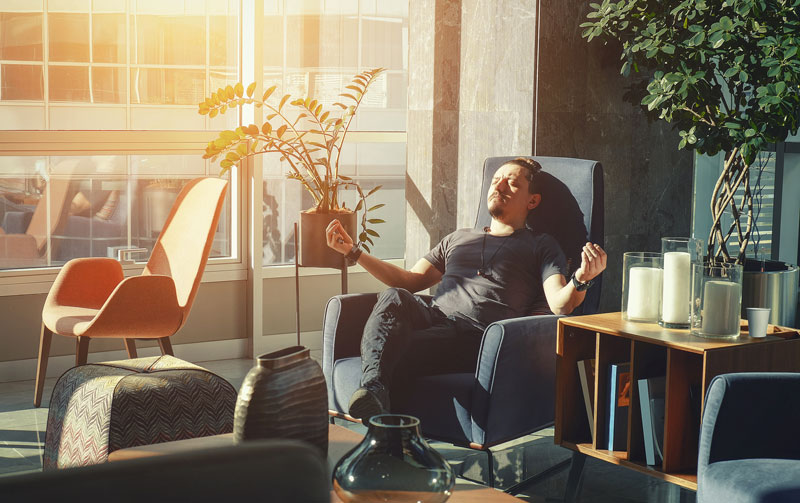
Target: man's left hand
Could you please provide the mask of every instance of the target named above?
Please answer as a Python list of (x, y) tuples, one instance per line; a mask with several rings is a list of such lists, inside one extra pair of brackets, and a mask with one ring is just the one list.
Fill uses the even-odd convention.
[(575, 273), (575, 277), (579, 282), (584, 283), (593, 279), (605, 270), (607, 262), (607, 254), (599, 245), (589, 242), (584, 245), (581, 254), (581, 264), (579, 269)]

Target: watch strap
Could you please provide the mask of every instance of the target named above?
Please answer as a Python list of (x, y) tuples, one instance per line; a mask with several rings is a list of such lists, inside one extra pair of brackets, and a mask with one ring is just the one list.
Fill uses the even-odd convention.
[(356, 264), (362, 253), (362, 251), (358, 244), (354, 244), (350, 251), (344, 256), (349, 262), (352, 265)]
[(577, 291), (584, 291), (591, 287), (594, 283), (593, 279), (586, 282), (580, 282), (576, 277), (574, 271), (571, 278), (573, 285)]

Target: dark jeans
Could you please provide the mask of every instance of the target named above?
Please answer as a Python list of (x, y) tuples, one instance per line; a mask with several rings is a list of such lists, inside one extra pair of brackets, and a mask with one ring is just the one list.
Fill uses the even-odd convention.
[(474, 372), (476, 365), (483, 331), (463, 319), (447, 316), (427, 301), (401, 288), (389, 288), (381, 293), (365, 326), (361, 341), (362, 378), (361, 384), (376, 380), (388, 388), (395, 382), (408, 377), (449, 373)]

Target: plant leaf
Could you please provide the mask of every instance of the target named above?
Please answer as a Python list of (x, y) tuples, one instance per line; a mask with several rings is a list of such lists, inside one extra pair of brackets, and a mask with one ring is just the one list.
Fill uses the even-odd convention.
[(234, 89), (235, 95), (240, 98), (242, 97), (244, 93), (244, 89), (242, 84), (238, 81), (234, 87)]
[(264, 92), (262, 99), (262, 101), (266, 101), (275, 90), (277, 86), (278, 85), (274, 85), (270, 87)]
[(256, 82), (252, 82), (247, 88), (246, 93), (248, 97), (252, 98), (254, 91), (256, 87)]
[(366, 211), (373, 211), (377, 209), (381, 208), (385, 206), (385, 204), (382, 203), (380, 204), (375, 205), (371, 207)]

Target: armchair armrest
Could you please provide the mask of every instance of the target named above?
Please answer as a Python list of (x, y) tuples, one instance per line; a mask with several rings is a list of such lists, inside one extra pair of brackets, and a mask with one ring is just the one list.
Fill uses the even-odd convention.
[(795, 433), (800, 420), (800, 373), (770, 373), (754, 372), (752, 373), (722, 374), (714, 378), (708, 388), (705, 400), (698, 454), (698, 478), (702, 477), (704, 470), (709, 464), (720, 461), (739, 459), (766, 458), (800, 459), (800, 437)]
[(328, 302), (325, 309), (323, 325), (323, 372), (327, 382), (331, 383), (331, 375), (334, 361), (342, 358), (360, 355), (360, 342), (364, 326), (377, 300), (377, 293), (369, 293), (367, 294), (351, 294), (334, 296)]
[(28, 228), (33, 214), (33, 211), (7, 211), (4, 216), (2, 226), (7, 234), (24, 234)]
[[(183, 311), (178, 303), (174, 280), (170, 277), (163, 275), (145, 275), (126, 278), (120, 282), (92, 321), (88, 322), (82, 327), (76, 326), (76, 335), (84, 335), (93, 337), (159, 338), (172, 335), (180, 328), (183, 320)], [(80, 328), (85, 328), (82, 334)]]
[(105, 303), (111, 294), (124, 277), (121, 265), (116, 260), (107, 258), (79, 258), (68, 261), (59, 272), (50, 290), (45, 303), (45, 311), (50, 307), (69, 305), (95, 309), (100, 309)]
[(477, 366), (472, 408), (472, 436), (474, 444), (493, 445), (551, 425), (554, 421), (556, 344), (557, 315), (545, 315), (509, 319), (490, 324), (484, 333)]

